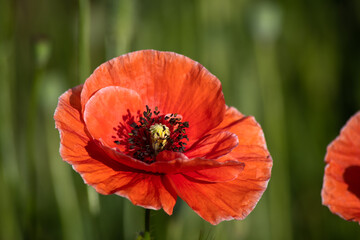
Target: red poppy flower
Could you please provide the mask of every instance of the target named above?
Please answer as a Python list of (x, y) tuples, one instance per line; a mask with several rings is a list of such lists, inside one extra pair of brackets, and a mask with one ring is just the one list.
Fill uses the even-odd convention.
[(328, 146), (325, 160), (327, 164), (326, 166), (322, 191), (322, 204), (328, 206), (331, 211), (346, 220), (356, 221), (360, 223), (360, 112), (357, 112), (346, 124), (341, 131), (339, 136)]
[(203, 218), (214, 225), (224, 220), (245, 218), (255, 206), (266, 188), (271, 172), (272, 160), (267, 149), (262, 130), (253, 117), (246, 117), (235, 109), (226, 106), (219, 80), (198, 63), (184, 56), (175, 53), (146, 50), (131, 53), (113, 59), (99, 66), (84, 84), (69, 90), (60, 97), (54, 118), (61, 137), (60, 153), (63, 159), (72, 165), (75, 170), (80, 173), (85, 182), (93, 187), (101, 194), (116, 194), (128, 198), (133, 204), (152, 209), (162, 209), (171, 216), (178, 195)]

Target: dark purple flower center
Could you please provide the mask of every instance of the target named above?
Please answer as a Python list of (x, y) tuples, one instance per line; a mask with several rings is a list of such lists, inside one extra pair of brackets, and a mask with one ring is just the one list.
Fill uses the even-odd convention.
[(189, 140), (186, 134), (186, 130), (189, 126), (189, 122), (182, 122), (180, 117), (176, 114), (161, 115), (156, 106), (153, 112), (147, 105), (145, 110), (141, 116), (139, 113), (139, 120), (134, 122), (134, 117), (129, 117), (128, 126), (124, 126), (121, 124), (114, 129), (116, 132), (116, 136), (111, 136), (115, 139), (114, 143), (124, 146), (124, 152), (129, 155), (144, 162), (151, 163), (155, 161), (156, 155), (160, 152), (165, 150), (177, 152), (184, 152), (186, 144), (185, 140)]

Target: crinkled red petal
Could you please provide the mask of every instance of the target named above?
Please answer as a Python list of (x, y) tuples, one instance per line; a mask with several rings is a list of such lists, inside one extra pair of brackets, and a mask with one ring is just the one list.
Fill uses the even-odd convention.
[(130, 137), (127, 134), (131, 131), (130, 126), (131, 123), (139, 120), (138, 116), (145, 107), (142, 102), (139, 95), (133, 90), (115, 86), (110, 86), (99, 90), (89, 99), (85, 106), (84, 116), (84, 120), (87, 128), (94, 139), (101, 139), (103, 143), (110, 147), (116, 147), (120, 148), (124, 146), (114, 143), (114, 140), (119, 139), (116, 129), (119, 127), (123, 130), (126, 137)]
[(186, 152), (186, 156), (190, 158), (199, 157), (210, 159), (216, 159), (231, 152), (238, 144), (238, 138), (235, 134), (225, 131), (221, 131), (223, 132), (218, 132), (214, 134), (207, 135), (203, 137), (198, 141), (193, 144)]
[(236, 134), (238, 138), (239, 144), (227, 155), (218, 159), (217, 161), (227, 161), (232, 158), (245, 164), (244, 171), (239, 175), (238, 179), (243, 180), (246, 185), (248, 181), (252, 181), (259, 185), (263, 186), (262, 193), (266, 188), (271, 175), (271, 171), (273, 162), (269, 152), (267, 148), (263, 132), (261, 126), (256, 121), (254, 117), (242, 115), (239, 111), (232, 107), (227, 109), (224, 120), (218, 127), (213, 130), (213, 132), (222, 131), (227, 131)]
[(160, 174), (171, 174), (185, 172), (197, 171), (207, 169), (215, 169), (220, 167), (231, 166), (239, 171), (243, 170), (243, 164), (240, 162), (231, 160), (220, 162), (215, 161), (211, 159), (198, 158), (188, 159), (184, 154), (176, 152), (167, 151), (163, 151), (158, 154), (157, 159), (160, 159), (150, 164), (133, 158), (118, 151), (114, 148), (110, 148), (104, 145), (100, 142), (96, 142), (97, 145), (105, 151), (108, 156), (122, 164), (132, 168), (148, 172), (156, 173)]
[(243, 170), (245, 165), (246, 164), (240, 163), (242, 164), (231, 166), (232, 165), (227, 165), (220, 167), (208, 169), (199, 170), (195, 171), (181, 173), (185, 176), (192, 178), (197, 181), (202, 181), (214, 183), (219, 182), (228, 182), (236, 179)]
[[(213, 224), (226, 220), (237, 219), (243, 219), (253, 210), (266, 188), (271, 174), (272, 160), (266, 146), (264, 136), (261, 128), (253, 117), (246, 117), (233, 108), (228, 108), (223, 121), (219, 126), (212, 130), (209, 134), (215, 134), (224, 131), (230, 132), (237, 135), (239, 143), (230, 153), (216, 160), (218, 162), (228, 161), (230, 160), (244, 163), (244, 168), (237, 176), (234, 180), (214, 182), (205, 182), (200, 176), (197, 180), (198, 173), (175, 174), (169, 176), (170, 181), (178, 194), (187, 204), (203, 218)], [(215, 181), (216, 177), (216, 169), (208, 169), (208, 174), (213, 173)]]
[(321, 195), (323, 205), (327, 205), (332, 212), (347, 220), (360, 222), (360, 112), (357, 112), (346, 124), (341, 131), (339, 136), (328, 146), (327, 153), (325, 157), (326, 165)]
[(158, 209), (163, 208), (168, 214), (172, 214), (172, 210), (176, 201), (176, 194), (170, 185), (167, 179), (161, 176), (131, 168), (112, 159), (100, 148), (91, 140), (81, 116), (80, 93), (83, 87), (81, 86), (66, 91), (60, 98), (54, 117), (56, 124), (61, 136), (60, 154), (64, 160), (73, 165), (74, 169), (81, 174), (85, 182), (93, 186), (99, 193), (106, 194), (116, 193), (129, 199), (136, 205), (142, 206), (147, 208)]
[(222, 121), (225, 111), (225, 104), (220, 81), (200, 64), (184, 56), (170, 52), (161, 52), (153, 50), (144, 50), (127, 54), (113, 59), (99, 66), (90, 77), (86, 80), (81, 96), (81, 100), (83, 108), (89, 99), (99, 90), (108, 86), (118, 86), (133, 90), (137, 92), (144, 103), (152, 109), (158, 108), (161, 114), (176, 113), (182, 115), (182, 121), (188, 121), (190, 126), (187, 130), (187, 134), (190, 140), (188, 143), (189, 146), (200, 137), (216, 126)]
[(217, 224), (222, 221), (236, 219), (244, 219), (251, 211), (262, 194), (263, 186), (252, 181), (250, 181), (246, 184), (241, 180), (237, 179), (232, 181), (211, 183), (193, 179), (185, 175), (179, 174), (174, 175), (169, 175), (168, 177), (172, 183), (178, 194), (190, 207), (204, 219), (212, 224)]

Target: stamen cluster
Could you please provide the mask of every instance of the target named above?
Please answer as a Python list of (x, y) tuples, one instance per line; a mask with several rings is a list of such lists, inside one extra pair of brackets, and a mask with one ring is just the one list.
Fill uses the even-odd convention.
[[(177, 152), (184, 152), (186, 144), (185, 139), (189, 140), (186, 134), (186, 130), (189, 126), (189, 122), (181, 122), (181, 118), (176, 114), (160, 115), (160, 112), (156, 106), (154, 112), (146, 105), (146, 111), (143, 112), (142, 117), (140, 114), (138, 122), (132, 121), (129, 125), (127, 129), (129, 129), (127, 134), (128, 138), (121, 137), (123, 141), (115, 140), (114, 143), (125, 146), (125, 153), (130, 155), (135, 158), (148, 163), (154, 162), (157, 154), (160, 152), (165, 150)], [(123, 136), (123, 128), (116, 129), (118, 137)]]

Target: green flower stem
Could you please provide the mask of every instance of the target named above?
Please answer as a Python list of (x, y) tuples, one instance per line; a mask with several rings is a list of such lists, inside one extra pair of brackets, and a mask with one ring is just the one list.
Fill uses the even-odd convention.
[(139, 234), (139, 235), (136, 240), (151, 240), (150, 231), (150, 209), (145, 209), (145, 231)]
[(145, 212), (145, 229), (144, 238), (145, 240), (149, 239), (150, 240), (150, 209), (146, 209)]

